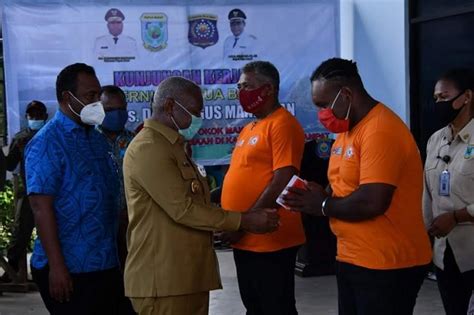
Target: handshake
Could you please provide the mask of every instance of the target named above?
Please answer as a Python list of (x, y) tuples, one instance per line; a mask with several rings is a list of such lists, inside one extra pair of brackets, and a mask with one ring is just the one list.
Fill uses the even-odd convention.
[(277, 209), (251, 209), (250, 211), (242, 213), (240, 229), (251, 233), (260, 234), (272, 232), (277, 230), (280, 224), (279, 219), (280, 218), (277, 212)]
[(243, 237), (246, 232), (257, 234), (261, 234), (273, 232), (277, 230), (280, 225), (279, 218), (280, 218), (277, 212), (277, 209), (252, 209), (247, 212), (242, 213), (241, 222), (239, 231), (231, 232), (219, 232), (214, 235), (222, 242), (226, 244), (233, 244), (239, 241)]

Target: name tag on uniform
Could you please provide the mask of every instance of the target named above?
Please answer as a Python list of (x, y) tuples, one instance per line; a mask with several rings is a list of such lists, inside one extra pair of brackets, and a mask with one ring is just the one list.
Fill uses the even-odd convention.
[(450, 174), (448, 170), (444, 170), (440, 175), (439, 182), (439, 195), (442, 196), (449, 196), (450, 194)]

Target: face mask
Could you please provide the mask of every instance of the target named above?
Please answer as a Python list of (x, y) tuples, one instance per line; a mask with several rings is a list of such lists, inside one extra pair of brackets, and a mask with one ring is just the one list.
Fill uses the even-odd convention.
[(79, 117), (84, 124), (91, 125), (101, 125), (105, 117), (105, 112), (103, 106), (100, 101), (95, 102), (85, 105), (70, 92), (68, 93), (75, 98), (83, 107), (79, 114), (72, 108), (70, 104), (68, 105), (71, 111)]
[(171, 118), (179, 133), (187, 140), (191, 140), (195, 135), (201, 127), (203, 121), (201, 117), (197, 117), (192, 114), (182, 105), (179, 102), (175, 101), (175, 103), (179, 105), (184, 111), (190, 115), (192, 120), (190, 125), (189, 127), (185, 129), (181, 129), (177, 124), (173, 117), (171, 115)]
[(128, 114), (127, 110), (123, 109), (115, 109), (117, 110), (113, 110), (105, 112), (105, 117), (101, 125), (104, 129), (111, 131), (118, 132), (122, 130), (123, 130), (128, 118)]
[(349, 131), (349, 120), (348, 118), (350, 113), (351, 105), (350, 104), (346, 115), (344, 119), (340, 119), (335, 116), (333, 112), (333, 108), (341, 92), (340, 89), (330, 107), (319, 110), (318, 117), (320, 121), (326, 129), (334, 133), (341, 133)]
[(463, 107), (456, 109), (453, 108), (453, 103), (465, 92), (461, 92), (461, 93), (452, 99), (451, 100), (439, 102), (435, 103), (434, 108), (437, 118), (437, 120), (443, 123), (442, 125), (444, 126), (452, 122), (457, 116)]
[(43, 120), (28, 120), (28, 126), (30, 130), (36, 131), (40, 129), (45, 125), (45, 121)]
[(263, 96), (261, 95), (263, 91), (267, 88), (267, 84), (260, 87), (252, 90), (239, 90), (239, 100), (242, 107), (244, 111), (253, 114), (259, 111), (264, 105), (271, 96), (267, 94), (267, 95)]

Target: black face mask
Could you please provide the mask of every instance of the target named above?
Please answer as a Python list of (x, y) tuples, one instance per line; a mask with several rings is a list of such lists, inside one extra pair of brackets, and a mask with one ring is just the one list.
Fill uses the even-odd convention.
[(450, 100), (435, 103), (434, 108), (437, 117), (436, 117), (439, 121), (443, 123), (442, 125), (444, 126), (452, 122), (457, 116), (463, 107), (463, 106), (458, 109), (454, 109), (453, 106), (454, 101), (455, 101), (465, 92), (462, 92)]

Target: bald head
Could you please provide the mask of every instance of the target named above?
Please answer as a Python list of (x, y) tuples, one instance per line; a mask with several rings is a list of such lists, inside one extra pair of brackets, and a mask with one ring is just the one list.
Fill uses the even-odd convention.
[(178, 102), (183, 103), (183, 106), (187, 107), (185, 99), (190, 97), (194, 99), (199, 102), (202, 102), (202, 96), (201, 91), (198, 85), (191, 81), (181, 77), (169, 77), (160, 83), (157, 88), (154, 95), (152, 107), (154, 112), (162, 112), (166, 103), (166, 100), (169, 99), (177, 100)]

